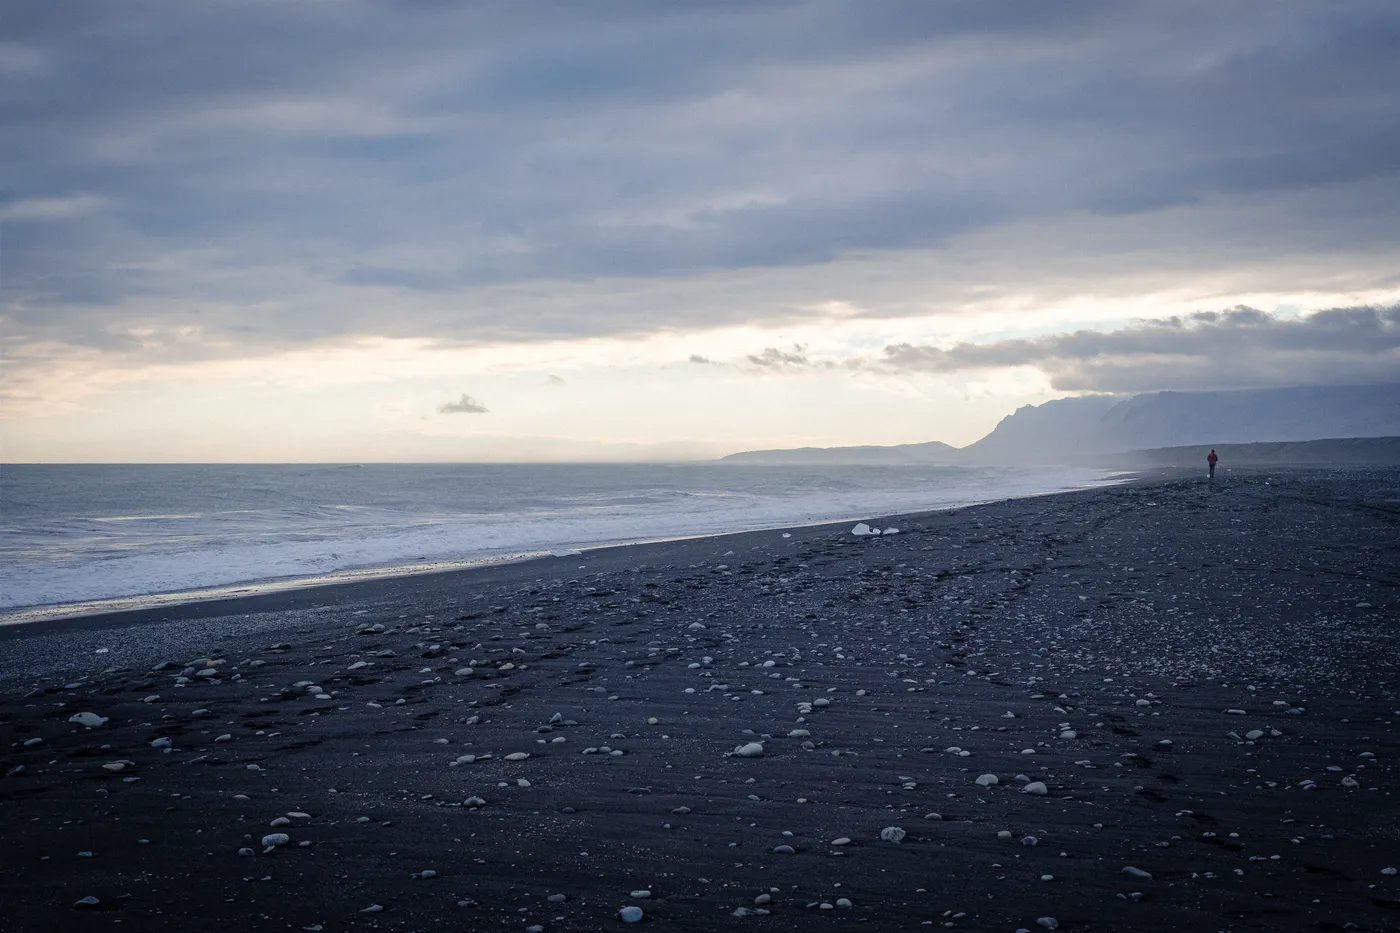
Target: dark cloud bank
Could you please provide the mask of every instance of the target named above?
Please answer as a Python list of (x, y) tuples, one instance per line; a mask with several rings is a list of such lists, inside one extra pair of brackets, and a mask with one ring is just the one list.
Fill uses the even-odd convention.
[[(619, 309), (499, 311), (482, 302), (448, 312), (383, 307), (374, 297), (395, 291), (429, 298), (488, 284), (817, 264), (848, 254), (939, 245), (952, 237), (1019, 220), (1262, 203), (1277, 221), (1246, 231), (1255, 252), (1285, 243), (1338, 252), (1400, 243), (1400, 55), (1400, 6), (1390, 0), (1258, 0), (1227, 4), (982, 2), (559, 5), (517, 1), (464, 4), (54, 2), (7, 7), (0, 30), (0, 201), (7, 269), (0, 304), (9, 336), (124, 348), (132, 302), (140, 302), (144, 330), (181, 327), (228, 341), (295, 341), (362, 333), (477, 338), (486, 333), (575, 336), (744, 319), (743, 302), (677, 311), (642, 302)], [(301, 302), (294, 315), (271, 303), (290, 288), (277, 272), (290, 267), (312, 287), (364, 292), (366, 301)], [(1058, 378), (1067, 386), (1113, 383), (1102, 366), (1091, 380), (1068, 368)]]
[(1386, 308), (1355, 307), (1328, 310), (1293, 320), (1246, 308), (1153, 320), (1119, 330), (1104, 332), (1086, 330), (1031, 339), (1013, 339), (984, 344), (960, 343), (948, 348), (902, 344), (887, 347), (876, 366), (899, 371), (943, 373), (1017, 366), (1035, 366), (1048, 374), (1055, 388), (1066, 391), (1139, 392), (1166, 389), (1217, 389), (1322, 384), (1400, 382), (1400, 305)]
[(809, 371), (840, 369), (884, 373), (951, 373), (1029, 366), (1045, 371), (1054, 387), (1067, 392), (1131, 393), (1164, 390), (1217, 389), (1400, 382), (1400, 306), (1334, 308), (1299, 317), (1287, 317), (1245, 307), (1148, 320), (1112, 331), (1085, 330), (1026, 339), (1010, 339), (986, 343), (963, 342), (947, 347), (903, 343), (887, 346), (879, 357), (853, 357), (842, 360), (810, 358), (806, 345), (796, 344), (789, 350), (771, 347), (745, 357), (739, 368), (752, 373), (798, 374)]

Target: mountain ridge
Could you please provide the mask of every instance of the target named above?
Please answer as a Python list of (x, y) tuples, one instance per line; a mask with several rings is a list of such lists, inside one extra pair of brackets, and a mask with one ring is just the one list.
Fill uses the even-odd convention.
[(1110, 455), (1184, 447), (1260, 443), (1292, 443), (1326, 439), (1400, 437), (1400, 384), (1383, 383), (1351, 386), (1313, 386), (1192, 392), (1170, 391), (1132, 395), (1091, 395), (1070, 397), (1022, 407), (1002, 419), (986, 436), (960, 449), (938, 441), (890, 446), (811, 447), (738, 452), (715, 462), (761, 465), (1000, 465), (1052, 463), (1081, 463)]
[(830, 462), (833, 457), (844, 465), (944, 465), (959, 462), (959, 448), (937, 441), (923, 443), (885, 446), (867, 445), (823, 448), (815, 447), (745, 451), (719, 458), (718, 462), (758, 465), (796, 465), (817, 462)]

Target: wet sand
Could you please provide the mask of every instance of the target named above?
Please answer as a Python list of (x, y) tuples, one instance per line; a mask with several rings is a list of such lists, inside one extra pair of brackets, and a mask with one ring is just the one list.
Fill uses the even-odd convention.
[[(1277, 471), (1149, 480), (1131, 485), (873, 522), (900, 534), (855, 538), (848, 523), (615, 549), (471, 571), (404, 578), (0, 630), (3, 864), (0, 927), (6, 930), (565, 930), (625, 929), (619, 909), (637, 906), (648, 929), (1400, 930), (1400, 840), (1400, 471)], [(107, 719), (91, 729), (69, 718), (83, 712)]]

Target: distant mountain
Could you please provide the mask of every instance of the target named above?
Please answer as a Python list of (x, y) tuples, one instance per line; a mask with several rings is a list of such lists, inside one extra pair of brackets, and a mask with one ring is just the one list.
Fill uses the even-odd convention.
[(1179, 446), (1302, 441), (1324, 438), (1400, 436), (1400, 385), (1306, 387), (1208, 392), (1164, 392), (1138, 395), (1125, 399), (1102, 396), (1060, 400), (1021, 409), (1006, 418), (985, 438), (961, 450), (970, 462), (990, 463), (1076, 462), (1105, 454)]
[(960, 450), (965, 461), (981, 463), (1024, 463), (1063, 459), (1068, 455), (1101, 450), (1104, 418), (1123, 401), (1120, 396), (1083, 396), (1050, 401), (1037, 406), (1024, 406), (1001, 420), (994, 430), (980, 440)]
[(749, 451), (738, 453), (721, 458), (719, 462), (735, 464), (777, 466), (792, 465), (945, 465), (960, 462), (960, 450), (942, 442), (933, 441), (928, 443), (890, 446), (859, 446), (826, 448), (806, 447), (802, 448)]
[(1301, 441), (1322, 438), (1374, 437), (1400, 435), (1400, 385), (1367, 385), (1359, 386), (1304, 387), (1200, 393), (1166, 392), (1136, 396), (1117, 405), (1104, 416), (1101, 434), (1104, 449), (1130, 450), (1191, 444)]
[(1131, 396), (1087, 396), (1061, 399), (1021, 408), (1005, 418), (984, 438), (962, 449), (938, 442), (882, 447), (876, 446), (750, 451), (722, 458), (722, 462), (773, 465), (831, 464), (876, 465), (1019, 464), (1086, 462), (1111, 454), (1188, 446), (1309, 441), (1324, 438), (1375, 438), (1400, 436), (1400, 384), (1384, 384), (1199, 392), (1162, 392)]

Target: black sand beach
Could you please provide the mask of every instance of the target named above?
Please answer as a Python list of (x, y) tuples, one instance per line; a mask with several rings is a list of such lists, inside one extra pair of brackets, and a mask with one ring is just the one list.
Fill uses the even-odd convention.
[[(875, 522), (900, 534), (855, 538), (846, 524), (623, 548), (471, 571), (395, 579), (0, 631), (3, 862), (0, 925), (4, 930), (605, 930), (626, 928), (618, 909), (640, 907), (642, 926), (658, 930), (1400, 930), (1400, 471), (1270, 471), (1172, 479)], [(85, 712), (106, 720), (92, 728), (69, 719)], [(756, 741), (761, 757), (733, 754)]]

